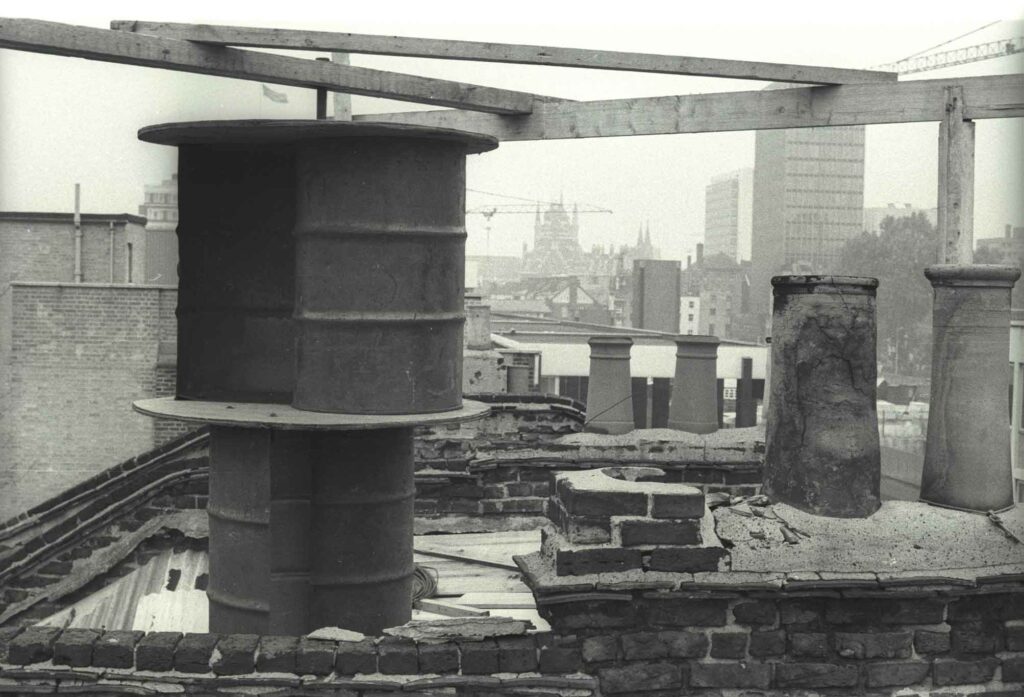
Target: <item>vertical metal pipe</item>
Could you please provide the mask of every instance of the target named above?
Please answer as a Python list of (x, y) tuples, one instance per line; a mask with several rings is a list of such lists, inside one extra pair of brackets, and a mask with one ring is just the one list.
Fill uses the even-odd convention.
[(754, 397), (752, 370), (753, 359), (749, 357), (741, 357), (741, 376), (737, 383), (736, 396), (736, 417), (735, 424), (736, 428), (750, 427), (756, 425), (756, 401)]
[(634, 430), (634, 422), (630, 368), (630, 351), (633, 341), (629, 336), (593, 336), (588, 341), (591, 349), (587, 399), (586, 424), (585, 430), (593, 432), (619, 434)]
[(701, 434), (715, 432), (719, 427), (717, 387), (717, 350), (720, 342), (717, 337), (705, 335), (680, 335), (675, 340), (677, 346), (675, 374), (668, 423), (668, 428)]
[(930, 266), (924, 272), (934, 287), (932, 369), (929, 415), (920, 500), (945, 506), (981, 512), (1005, 508), (1013, 504), (1012, 475), (1006, 394), (1009, 381), (1008, 365), (1011, 289), (1021, 273), (1017, 267), (993, 265), (949, 265)]
[(876, 413), (876, 350), (875, 296), (877, 279), (827, 276), (779, 276), (772, 279), (774, 294), (772, 325), (771, 405), (767, 417), (763, 489), (770, 498), (818, 515), (853, 518), (870, 516), (880, 505), (880, 449)]
[(83, 234), (81, 224), (80, 201), (80, 183), (75, 183), (75, 189), (74, 212), (73, 216), (74, 234), (74, 283), (83, 283), (82, 260), (82, 252)]
[(411, 618), (413, 563), (413, 437), (411, 427), (379, 430), (313, 434), (311, 451), (313, 487), (311, 538), (317, 542), (313, 551), (311, 575), (311, 625), (338, 626), (368, 634), (380, 634), (384, 628), (403, 624)]

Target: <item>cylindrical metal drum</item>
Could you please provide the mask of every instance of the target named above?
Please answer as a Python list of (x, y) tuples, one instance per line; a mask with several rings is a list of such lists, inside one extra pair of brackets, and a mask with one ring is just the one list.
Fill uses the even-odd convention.
[(271, 551), (270, 526), (270, 432), (228, 427), (211, 427), (210, 454), (210, 475), (208, 512), (210, 533), (209, 550), (209, 627), (211, 632), (225, 632), (266, 634), (270, 629)]
[(588, 386), (585, 430), (598, 433), (621, 434), (634, 430), (634, 420), (630, 371), (630, 352), (633, 341), (629, 336), (593, 336), (588, 341), (591, 349)]
[(818, 515), (837, 517), (867, 517), (880, 507), (880, 450), (876, 411), (876, 336), (875, 307), (876, 279), (832, 276), (778, 276), (771, 280), (774, 290), (771, 353), (771, 400), (767, 418), (763, 490), (770, 498)]
[(932, 369), (929, 416), (920, 497), (924, 501), (950, 507), (982, 512), (1006, 508), (1014, 503), (1010, 454), (1010, 435), (1006, 393), (1010, 382), (1009, 351), (1010, 302), (1012, 288), (1021, 273), (1017, 267), (994, 265), (936, 265), (926, 269), (925, 274), (934, 287)]
[(461, 404), (465, 226), (465, 153), (484, 149), (490, 141), (444, 138), (421, 131), (404, 137), (353, 136), (302, 143), (298, 148), (297, 167), (299, 196), (296, 227), (298, 268), (296, 301), (297, 339), (297, 373), (293, 405), (299, 409), (362, 414), (426, 413), (457, 409)]
[(720, 342), (717, 337), (704, 335), (680, 335), (675, 340), (677, 347), (675, 372), (668, 421), (668, 428), (701, 434), (712, 433), (719, 429), (717, 382), (717, 350)]
[(284, 147), (228, 146), (213, 142), (187, 145), (179, 148), (179, 250), (177, 396), (182, 399), (290, 403), (294, 380), (294, 237), (290, 234), (295, 222), (294, 154)]
[(380, 634), (383, 629), (403, 624), (411, 618), (413, 563), (413, 439), (411, 427), (380, 430), (314, 434), (311, 451), (314, 485), (311, 535), (316, 544), (312, 559), (310, 611), (314, 626), (338, 626), (367, 634)]

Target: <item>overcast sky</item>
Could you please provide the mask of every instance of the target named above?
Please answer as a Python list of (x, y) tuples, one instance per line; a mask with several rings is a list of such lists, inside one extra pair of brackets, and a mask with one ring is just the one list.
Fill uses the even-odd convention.
[[(935, 3), (855, 3), (859, 15), (839, 14), (822, 3), (726, 3), (694, 14), (690, 3), (617, 3), (614, 15), (596, 3), (559, 3), (522, 0), (512, 3), (399, 2), (335, 3), (329, 13), (324, 2), (246, 3), (244, 11), (191, 1), (162, 4), (146, 11), (137, 3), (100, 1), (64, 7), (46, 3), (5, 0), (2, 14), (104, 27), (114, 18), (237, 24), (593, 48), (861, 68), (898, 60), (1000, 19), (1008, 19), (941, 48), (951, 48), (1024, 35), (1021, 2), (981, 1), (956, 10), (936, 8)], [(84, 212), (136, 212), (145, 185), (167, 178), (175, 168), (175, 149), (137, 142), (137, 129), (152, 123), (213, 118), (313, 118), (315, 101), (311, 90), (274, 86), (290, 96), (287, 106), (265, 100), (258, 83), (0, 50), (0, 210), (71, 211), (75, 181), (83, 185)], [(668, 258), (683, 259), (703, 237), (704, 188), (713, 175), (754, 164), (753, 132), (505, 143), (495, 152), (469, 158), (468, 188), (532, 200), (557, 200), (612, 209), (613, 213), (582, 216), (583, 245), (633, 242), (638, 226), (649, 220), (653, 239)], [(596, 99), (758, 89), (764, 83), (582, 70), (356, 56), (355, 64), (576, 99)], [(891, 202), (934, 208), (936, 195), (937, 124), (870, 126), (867, 131), (865, 206), (881, 206)], [(1004, 223), (1024, 224), (1024, 119), (979, 120), (977, 127), (975, 237), (1001, 235)], [(469, 253), (517, 254), (525, 241), (532, 245), (532, 215), (494, 216), (488, 243), (483, 216), (469, 215)], [(913, 75), (909, 79), (1024, 72), (1024, 55)], [(415, 105), (357, 97), (352, 100), (355, 113), (420, 109)], [(510, 200), (469, 192), (470, 208)]]

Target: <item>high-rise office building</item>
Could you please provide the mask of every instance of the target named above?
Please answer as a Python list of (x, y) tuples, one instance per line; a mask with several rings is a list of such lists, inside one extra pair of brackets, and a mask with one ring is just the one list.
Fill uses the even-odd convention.
[(705, 188), (705, 220), (704, 243), (705, 254), (709, 257), (722, 253), (737, 262), (750, 259), (751, 249), (753, 169), (747, 168), (715, 176)]
[(862, 233), (864, 221), (863, 209), (865, 130), (864, 126), (758, 131), (756, 135), (753, 201), (751, 297), (755, 310), (767, 316), (771, 293), (770, 276), (793, 271), (820, 274), (843, 273), (837, 265), (844, 243)]

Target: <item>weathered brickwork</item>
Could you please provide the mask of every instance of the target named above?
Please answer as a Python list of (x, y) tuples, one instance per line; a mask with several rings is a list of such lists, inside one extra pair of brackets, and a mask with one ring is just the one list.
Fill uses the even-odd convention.
[(0, 500), (0, 519), (15, 515), (60, 490), (185, 431), (181, 426), (156, 426), (152, 419), (131, 412), (131, 400), (172, 393), (173, 366), (159, 365), (160, 346), (174, 346), (176, 290), (158, 287), (28, 283), (17, 282), (7, 287), (7, 316), (0, 317), (8, 338), (0, 343), (0, 362), (7, 366), (5, 382), (0, 390), (0, 445), (4, 452), (3, 485), (6, 493)]

